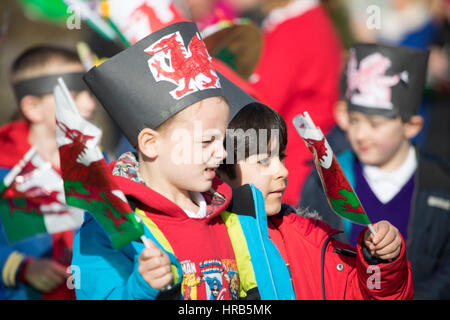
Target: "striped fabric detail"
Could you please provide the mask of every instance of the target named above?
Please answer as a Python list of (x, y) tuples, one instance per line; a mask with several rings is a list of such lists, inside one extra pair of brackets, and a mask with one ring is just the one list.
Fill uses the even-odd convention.
[(236, 214), (225, 211), (220, 215), (225, 224), (232, 244), (235, 255), (239, 277), (239, 297), (246, 297), (249, 290), (257, 287), (256, 279), (251, 260), (251, 258), (246, 239), (239, 220)]
[[(138, 208), (136, 208), (135, 213), (141, 218), (143, 222), (155, 239), (167, 252), (169, 252), (174, 255), (174, 253), (173, 249), (168, 241), (156, 224), (145, 214), (145, 212)], [(175, 265), (171, 264), (171, 270), (174, 277), (174, 282), (177, 283), (178, 281), (179, 276), (177, 268)]]
[(13, 251), (9, 256), (4, 265), (2, 272), (2, 279), (4, 284), (9, 287), (14, 287), (16, 284), (16, 278), (17, 270), (21, 263), (25, 258), (25, 256), (17, 251)]

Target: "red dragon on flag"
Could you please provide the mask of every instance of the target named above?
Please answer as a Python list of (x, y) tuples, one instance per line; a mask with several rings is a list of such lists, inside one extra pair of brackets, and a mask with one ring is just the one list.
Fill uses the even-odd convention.
[(371, 223), (366, 214), (356, 194), (347, 179), (331, 148), (321, 130), (315, 126), (312, 120), (306, 111), (303, 116), (299, 115), (293, 119), (293, 123), (299, 134), (312, 154), (316, 169), (319, 175), (326, 195), (330, 205), (334, 212), (343, 217), (355, 223), (367, 225), (371, 228)]
[(123, 34), (131, 44), (134, 44), (149, 34), (158, 30), (167, 25), (186, 20), (176, 8), (172, 0), (160, 0), (156, 1), (150, 0), (130, 0), (126, 1), (120, 0), (108, 0), (110, 19), (121, 29)]
[[(348, 86), (346, 94), (347, 98), (351, 95), (351, 103), (363, 106), (381, 108), (390, 110), (394, 107), (391, 100), (392, 92), (391, 87), (395, 86), (401, 79), (406, 84), (409, 79), (407, 71), (391, 75), (386, 74), (387, 70), (391, 67), (392, 63), (390, 59), (384, 56), (379, 52), (373, 53), (365, 57), (361, 60), (358, 69), (356, 55), (354, 49), (351, 49), (349, 53), (350, 54), (349, 63), (347, 74), (348, 82)], [(352, 95), (353, 91), (358, 91)]]
[(63, 231), (80, 228), (83, 220), (83, 211), (77, 208), (66, 205), (64, 197), (63, 181), (57, 171), (37, 153), (36, 148), (32, 147), (24, 156), (22, 160), (12, 168), (2, 181), (0, 189), (0, 216), (8, 242), (14, 243), (33, 236), (46, 233), (52, 234)]
[(220, 88), (220, 83), (217, 75), (214, 71), (211, 62), (211, 58), (199, 34), (195, 34), (192, 38), (187, 48), (185, 46), (181, 35), (178, 31), (162, 38), (144, 50), (152, 57), (148, 61), (149, 67), (156, 81), (168, 81), (177, 85), (177, 88), (170, 92), (173, 98), (178, 100), (190, 93), (208, 88)]

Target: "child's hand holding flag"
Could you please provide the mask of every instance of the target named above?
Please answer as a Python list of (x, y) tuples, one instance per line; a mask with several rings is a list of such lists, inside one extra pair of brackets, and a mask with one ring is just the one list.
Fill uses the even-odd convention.
[(397, 228), (387, 221), (383, 220), (372, 225), (376, 234), (367, 231), (364, 237), (364, 244), (369, 251), (371, 255), (375, 257), (380, 259), (387, 260), (395, 259), (399, 254), (401, 250), (401, 246), (402, 242), (400, 235)]

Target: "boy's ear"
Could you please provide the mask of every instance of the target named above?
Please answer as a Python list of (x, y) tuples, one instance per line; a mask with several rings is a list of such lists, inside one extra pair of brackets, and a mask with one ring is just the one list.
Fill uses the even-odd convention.
[(342, 100), (338, 100), (333, 110), (335, 120), (337, 124), (340, 128), (341, 130), (346, 131), (348, 126), (348, 118), (349, 118), (347, 110), (347, 105), (346, 101)]
[(418, 135), (422, 128), (424, 123), (424, 120), (422, 116), (418, 115), (414, 115), (406, 122), (404, 128), (405, 136), (407, 139), (411, 139)]
[(44, 117), (40, 101), (40, 97), (30, 95), (26, 95), (21, 99), (19, 103), (19, 107), (24, 117), (31, 123), (38, 123), (43, 121)]
[(140, 132), (138, 136), (138, 148), (140, 152), (147, 157), (151, 159), (155, 159), (158, 155), (158, 143), (159, 133), (156, 131), (152, 129), (148, 128), (143, 128)]

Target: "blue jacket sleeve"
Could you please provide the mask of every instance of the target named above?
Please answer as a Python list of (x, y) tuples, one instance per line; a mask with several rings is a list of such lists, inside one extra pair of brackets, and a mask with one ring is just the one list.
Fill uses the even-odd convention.
[[(16, 286), (17, 276), (21, 266), (27, 256), (19, 251), (14, 249), (8, 242), (4, 230), (3, 225), (0, 218), (0, 285), (8, 287), (12, 287)], [(2, 180), (9, 170), (8, 169), (0, 168), (0, 181)]]
[(73, 245), (73, 253), (72, 266), (74, 285), (77, 299), (86, 300), (102, 300), (106, 299), (115, 300), (135, 300), (156, 299), (160, 291), (150, 287), (142, 277), (138, 271), (138, 258), (139, 254), (144, 247), (142, 243), (137, 242), (133, 242), (118, 250), (113, 248), (108, 236), (104, 230), (90, 214), (86, 213), (84, 222), (79, 232), (76, 234)]

